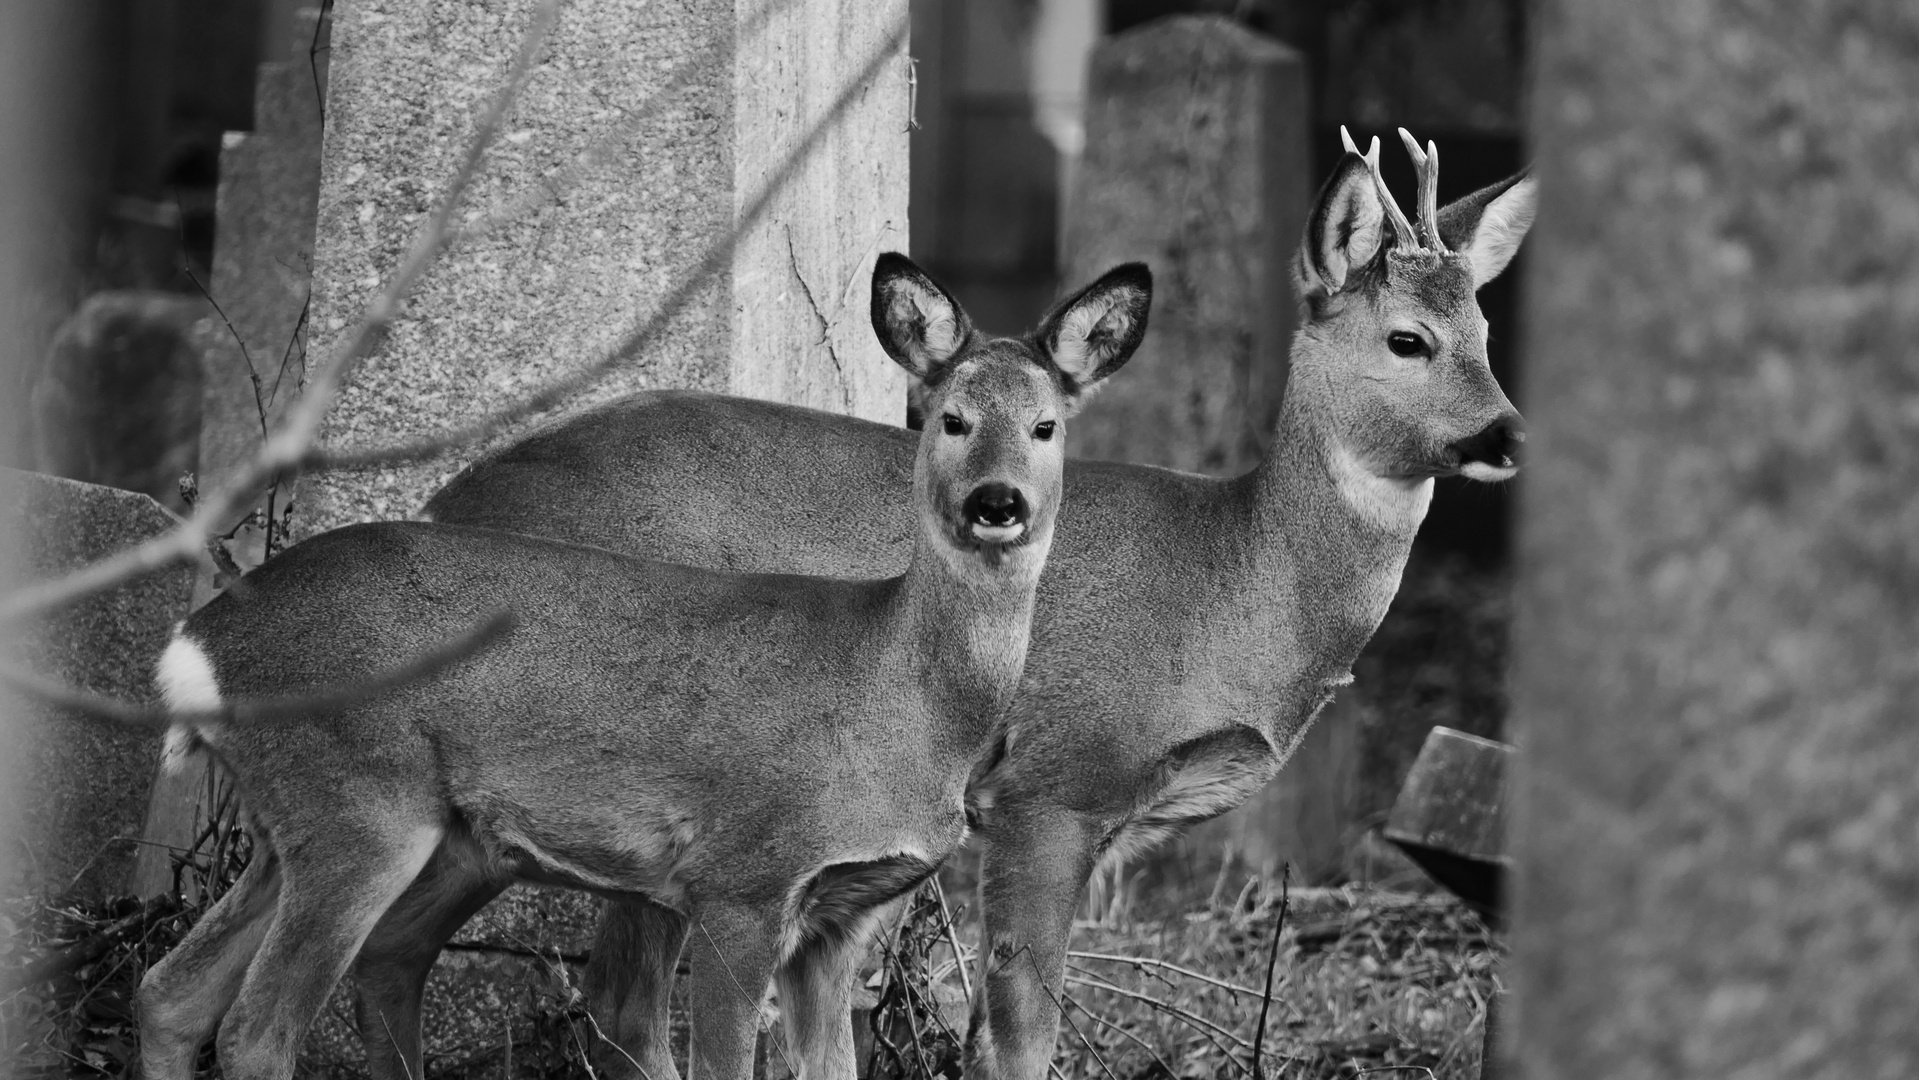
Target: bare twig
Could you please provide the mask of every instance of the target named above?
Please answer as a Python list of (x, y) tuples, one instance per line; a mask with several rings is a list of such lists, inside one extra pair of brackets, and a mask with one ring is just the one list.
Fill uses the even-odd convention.
[(1272, 996), (1272, 981), (1280, 949), (1280, 942), (1289, 905), (1289, 890), (1290, 864), (1282, 864), (1282, 896), (1273, 931), (1265, 982), (1252, 1050), (1254, 1080), (1263, 1080), (1264, 1074), (1261, 1055)]
[(211, 497), (203, 500), (182, 526), (62, 577), (22, 589), (0, 601), (0, 624), (18, 621), (183, 560), (201, 557), (207, 538), (262, 482), (303, 462), (340, 387), (396, 316), (401, 303), (448, 241), (449, 224), (503, 118), (526, 81), (564, 0), (541, 0), (501, 90), (491, 100), (441, 201), (396, 272), (367, 306), (361, 318), (310, 383), (307, 392), (288, 411), (279, 431), (267, 439), (259, 455)]
[(1260, 996), (1259, 992), (1180, 965), (1154, 958), (1133, 956), (1070, 951), (1067, 955), (1069, 959), (1075, 959), (1127, 964), (1139, 968), (1152, 968), (1174, 972), (1182, 976), (1249, 998), (1256, 998)]
[[(1248, 1042), (1229, 1030), (1207, 1019), (1171, 1003), (1118, 985), (1097, 976), (1079, 976), (1067, 975), (1067, 982), (1113, 993), (1135, 1000), (1180, 1019), (1203, 1033), (1214, 1033), (1231, 1041), (1244, 1050), (1251, 1050)], [(1237, 1064), (1240, 1064), (1222, 1045), (1219, 1049)]]
[(956, 971), (966, 998), (970, 1004), (972, 997), (972, 988), (965, 960), (952, 923), (957, 916), (950, 912), (937, 873), (931, 879), (935, 895), (939, 904), (943, 925), (944, 935), (953, 954)]
[(906, 28), (902, 23), (876, 51), (858, 75), (847, 83), (826, 113), (779, 167), (740, 215), (734, 229), (708, 246), (698, 264), (660, 303), (653, 313), (626, 339), (592, 362), (558, 377), (530, 395), (473, 422), (416, 440), (358, 449), (312, 448), (301, 460), (310, 468), (358, 469), (431, 459), (450, 449), (486, 437), (504, 426), (545, 410), (582, 389), (654, 343), (669, 322), (684, 310), (704, 285), (723, 268), (749, 230), (767, 213), (786, 181), (830, 133), (838, 120), (866, 93), (868, 86), (905, 42)]
[(434, 673), (479, 652), (506, 634), (514, 624), (513, 614), (503, 610), (448, 643), (405, 664), (348, 686), (295, 695), (233, 699), (212, 710), (170, 711), (164, 707), (137, 705), (84, 691), (8, 666), (0, 666), (0, 680), (50, 705), (74, 710), (93, 717), (143, 729), (179, 722), (254, 722), (290, 719), (346, 708)]
[(1178, 1075), (1153, 1047), (1128, 1029), (1093, 1012), (1081, 1002), (1069, 995), (1062, 995), (1067, 1003), (1078, 1009), (1090, 1019), (1126, 1038), (1145, 1051), (1159, 1065), (1165, 1077), (1174, 1077)]

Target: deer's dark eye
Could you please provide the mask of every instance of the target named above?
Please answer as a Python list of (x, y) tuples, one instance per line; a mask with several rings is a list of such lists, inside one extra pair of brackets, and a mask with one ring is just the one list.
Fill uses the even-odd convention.
[(947, 413), (942, 418), (944, 432), (949, 435), (965, 435), (967, 427), (963, 420), (955, 414)]
[(1396, 355), (1407, 358), (1429, 355), (1430, 351), (1422, 338), (1412, 332), (1396, 331), (1389, 334), (1388, 341), (1389, 349)]
[(1046, 421), (1038, 424), (1034, 429), (1034, 437), (1042, 441), (1052, 440), (1056, 430), (1056, 421)]

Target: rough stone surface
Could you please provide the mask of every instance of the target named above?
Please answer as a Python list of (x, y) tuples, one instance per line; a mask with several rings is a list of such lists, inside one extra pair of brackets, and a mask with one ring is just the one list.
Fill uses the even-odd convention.
[(1543, 198), (1530, 266), (1527, 367), (1530, 469), (1522, 496), (1515, 661), (1519, 880), (1510, 1037), (1527, 1080), (1634, 1078), (1901, 1078), (1919, 1075), (1919, 596), (1919, 114), (1919, 7), (1889, 2), (1580, 4), (1558, 0), (1539, 7), (1533, 126)]
[[(906, 23), (905, 1), (795, 0), (765, 7), (704, 0), (645, 6), (617, 0), (574, 0), (505, 123), (458, 216), (468, 222), (512, 206), (561, 169), (579, 168), (564, 195), (443, 254), (378, 349), (350, 383), (323, 436), (332, 445), (368, 446), (468, 423), (612, 349), (641, 325), (770, 183), (783, 186), (726, 267), (648, 348), (571, 406), (651, 387), (694, 387), (796, 402), (898, 424), (904, 417), (904, 376), (879, 348), (870, 329), (868, 279), (879, 252), (906, 249), (908, 66), (903, 47), (886, 46)], [(311, 306), (312, 364), (322, 363), (408, 248), (451, 176), (477, 119), (507, 72), (533, 8), (532, 0), (479, 4), (404, 0), (339, 0), (335, 7)], [(472, 446), (422, 466), (303, 478), (295, 530), (303, 535), (359, 520), (405, 517), (485, 446)], [(498, 956), (482, 967), (442, 964), (432, 979), (433, 1000), (447, 1003), (428, 1023), (429, 1054), (452, 1060), (503, 1034), (509, 1021), (494, 1004), (498, 982), (537, 980), (541, 962)], [(463, 930), (462, 942), (580, 953), (590, 945), (593, 905), (583, 895), (517, 887)], [(349, 1063), (357, 1057), (338, 996), (310, 1046), (311, 1063)], [(850, 84), (864, 86), (788, 177), (785, 165)], [(616, 132), (609, 151), (580, 166), (581, 155)], [(686, 85), (656, 103), (684, 68)], [(525, 432), (521, 424), (496, 435), (495, 445)]]
[[(555, 35), (474, 184), (461, 217), (489, 214), (520, 198), (611, 132), (624, 132), (561, 199), (449, 251), (429, 273), (379, 350), (349, 387), (324, 436), (332, 444), (364, 446), (472, 420), (618, 345), (697, 264), (709, 241), (723, 234), (842, 91), (904, 25), (904, 3), (876, 7), (847, 0), (793, 0), (763, 22), (716, 2), (637, 6), (618, 0), (585, 0), (566, 6)], [(896, 49), (793, 176), (731, 262), (650, 348), (582, 400), (650, 387), (693, 387), (768, 396), (896, 422), (903, 416), (903, 376), (876, 345), (868, 324), (867, 279), (879, 251), (906, 247), (907, 58)], [(315, 363), (326, 356), (406, 249), (452, 173), (477, 118), (507, 70), (531, 11), (531, 0), (485, 5), (359, 0), (336, 5), (312, 314)], [(351, 521), (406, 516), (479, 447), (418, 467), (318, 478), (305, 485), (307, 533)], [(640, 122), (621, 124), (649, 107), (684, 64), (688, 83)]]
[(186, 509), (179, 492), (180, 477), (196, 468), (204, 358), (214, 345), (217, 317), (204, 299), (148, 290), (119, 290), (95, 293), (58, 329), (33, 394), (39, 471), (85, 482), (140, 492), (177, 511)]
[[(123, 893), (159, 747), (158, 734), (114, 727), (66, 712), (28, 703), (6, 736), (20, 742), (0, 749), (16, 766), (23, 790), (13, 794), (23, 811), (24, 879), (7, 882), (5, 896), (27, 893), (105, 897)], [(89, 691), (131, 701), (154, 701), (150, 670), (173, 623), (185, 616), (193, 582), (191, 568), (176, 567), (106, 592), (31, 627), (20, 638), (10, 662)], [(0, 468), (0, 549), (14, 552), (22, 580), (57, 576), (173, 528), (175, 518), (144, 494)]]
[(1100, 42), (1093, 55), (1087, 109), (1087, 140), (1065, 230), (1068, 287), (1077, 287), (1120, 261), (1145, 259), (1155, 274), (1149, 336), (1123, 375), (1102, 389), (1071, 426), (1071, 452), (1084, 457), (1132, 461), (1230, 476), (1256, 464), (1277, 415), (1295, 317), (1287, 264), (1299, 241), (1310, 197), (1304, 62), (1296, 53), (1222, 18), (1181, 17), (1162, 20)]

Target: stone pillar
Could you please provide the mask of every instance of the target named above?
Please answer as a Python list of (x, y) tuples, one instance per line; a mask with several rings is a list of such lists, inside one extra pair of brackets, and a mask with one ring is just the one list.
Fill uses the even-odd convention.
[(1087, 141), (1065, 230), (1067, 286), (1079, 285), (1121, 260), (1145, 259), (1155, 271), (1155, 294), (1149, 336), (1123, 375), (1100, 392), (1071, 426), (1071, 448), (1077, 456), (1132, 461), (1229, 476), (1255, 465), (1277, 415), (1295, 317), (1287, 267), (1303, 232), (1310, 196), (1305, 70), (1299, 55), (1222, 17), (1174, 17), (1102, 40), (1094, 52), (1087, 105)]
[[(1145, 259), (1154, 271), (1155, 293), (1148, 337), (1125, 371), (1099, 392), (1070, 426), (1069, 448), (1076, 456), (1139, 462), (1225, 476), (1256, 465), (1277, 417), (1295, 318), (1288, 268), (1303, 231), (1312, 192), (1305, 65), (1298, 53), (1223, 18), (1182, 16), (1162, 19), (1102, 40), (1094, 50), (1087, 101), (1086, 143), (1065, 228), (1067, 287), (1076, 287), (1122, 260)], [(1158, 856), (1163, 870), (1204, 888), (1225, 849), (1253, 871), (1275, 872), (1283, 861), (1309, 881), (1338, 869), (1348, 826), (1357, 743), (1351, 719), (1329, 715), (1316, 724), (1281, 778), (1239, 811), (1190, 833)]]
[[(627, 363), (588, 398), (651, 387), (691, 387), (761, 396), (896, 422), (903, 416), (904, 378), (870, 333), (867, 282), (877, 253), (906, 247), (908, 93), (903, 1), (791, 0), (772, 5), (701, 2), (672, 13), (619, 0), (581, 0), (566, 6), (553, 38), (473, 186), (463, 219), (506, 207), (644, 108), (658, 110), (633, 126), (557, 201), (442, 256), (331, 418), (324, 438), (337, 445), (368, 445), (471, 421), (622, 342), (770, 181), (845, 88), (878, 59), (878, 72), (795, 170), (727, 266), (669, 326), (655, 347)], [(312, 310), (315, 363), (322, 361), (398, 261), (444, 189), (479, 115), (508, 70), (533, 6), (530, 0), (445, 10), (394, 0), (342, 0), (336, 6)], [(309, 478), (301, 531), (409, 514), (478, 448), (416, 467)], [(684, 66), (686, 86), (667, 87)]]
[[(37, 893), (105, 898), (124, 893), (159, 747), (159, 732), (121, 728), (40, 705), (24, 704), (0, 746), (0, 756), (16, 767), (19, 789), (6, 793), (22, 810), (25, 877), (6, 881), (3, 896)], [(68, 685), (124, 701), (153, 702), (151, 668), (174, 623), (186, 615), (194, 571), (176, 566), (80, 602), (32, 625), (9, 650), (8, 662)], [(0, 549), (18, 558), (18, 582), (65, 574), (173, 528), (175, 518), (145, 494), (0, 468)]]
[(1527, 1079), (1909, 1077), (1919, 1072), (1919, 570), (1919, 207), (1912, 148), (1919, 145), (1919, 10), (1911, 6), (1553, 1), (1540, 10), (1533, 125), (1543, 200), (1529, 258), (1528, 471), (1522, 485), (1513, 707), (1520, 769), (1513, 1015), (1504, 1028)]

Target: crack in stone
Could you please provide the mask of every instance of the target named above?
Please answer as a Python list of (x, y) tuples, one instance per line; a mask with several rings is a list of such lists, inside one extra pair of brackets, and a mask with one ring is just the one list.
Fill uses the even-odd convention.
[(831, 340), (831, 323), (819, 305), (798, 264), (796, 246), (793, 239), (791, 225), (784, 226), (789, 254), (789, 262), (792, 274), (820, 326), (821, 335), (817, 344), (824, 345), (835, 370), (846, 413), (853, 413), (854, 405), (845, 368)]

